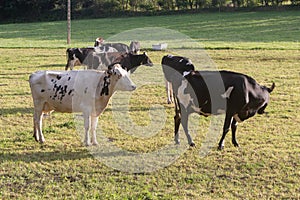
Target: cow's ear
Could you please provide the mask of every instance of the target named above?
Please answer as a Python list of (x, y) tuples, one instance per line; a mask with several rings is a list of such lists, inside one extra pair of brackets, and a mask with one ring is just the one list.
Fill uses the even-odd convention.
[(275, 85), (274, 81), (272, 85), (269, 89), (268, 87), (267, 90), (270, 94), (274, 89), (275, 87)]

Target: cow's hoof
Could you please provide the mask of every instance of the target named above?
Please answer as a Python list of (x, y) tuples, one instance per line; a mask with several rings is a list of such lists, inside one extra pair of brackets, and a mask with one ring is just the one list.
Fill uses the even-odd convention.
[(93, 147), (94, 146), (98, 146), (99, 145), (98, 142), (92, 142)]
[(235, 141), (232, 142), (235, 147), (239, 147), (239, 145), (236, 141), (234, 142)]
[(195, 147), (195, 143), (193, 141), (190, 145), (190, 147)]
[(91, 143), (87, 142), (85, 142), (85, 146), (87, 147), (91, 146)]
[(218, 150), (220, 150), (220, 151), (224, 149), (224, 146), (218, 146)]

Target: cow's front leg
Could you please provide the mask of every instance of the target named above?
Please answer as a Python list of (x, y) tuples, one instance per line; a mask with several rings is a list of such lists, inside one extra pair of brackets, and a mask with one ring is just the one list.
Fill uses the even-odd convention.
[(179, 135), (179, 128), (181, 121), (180, 109), (180, 105), (178, 104), (178, 100), (175, 96), (174, 98), (175, 108), (174, 125), (175, 123), (174, 134), (175, 134), (174, 137), (175, 137), (174, 139), (176, 144), (180, 144)]
[(177, 113), (176, 111), (174, 118), (175, 130), (174, 134), (175, 133), (174, 137), (175, 137), (174, 139), (176, 144), (180, 144), (179, 135), (178, 130), (179, 132), (179, 127), (181, 122), (181, 118), (180, 113)]
[(86, 146), (90, 146), (91, 145), (90, 140), (89, 131), (91, 123), (91, 119), (90, 115), (86, 114), (84, 114), (84, 122), (85, 134), (84, 143)]
[(170, 82), (166, 81), (166, 88), (167, 96), (168, 100), (167, 98), (167, 103), (170, 104), (173, 102), (173, 93), (172, 86)]
[(239, 145), (236, 139), (236, 131), (238, 122), (233, 118), (231, 125), (232, 135), (232, 143), (235, 147), (239, 147)]
[(92, 145), (93, 145), (97, 146), (98, 144), (96, 136), (96, 130), (98, 121), (98, 117), (96, 117), (92, 116), (91, 119), (91, 125), (92, 141)]
[(232, 118), (232, 116), (227, 114), (226, 115), (223, 128), (223, 133), (218, 145), (218, 149), (220, 150), (224, 149), (224, 141), (225, 137), (228, 132), (229, 131)]
[(188, 141), (188, 144), (192, 147), (196, 146), (195, 145), (195, 143), (194, 143), (190, 134), (188, 130), (188, 115), (190, 114), (185, 111), (184, 111), (182, 112), (181, 113), (181, 123), (183, 127), (185, 133)]

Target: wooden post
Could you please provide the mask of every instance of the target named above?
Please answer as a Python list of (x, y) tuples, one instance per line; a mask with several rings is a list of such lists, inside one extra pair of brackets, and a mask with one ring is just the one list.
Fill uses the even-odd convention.
[(67, 11), (67, 44), (69, 45), (71, 42), (71, 0), (68, 0)]

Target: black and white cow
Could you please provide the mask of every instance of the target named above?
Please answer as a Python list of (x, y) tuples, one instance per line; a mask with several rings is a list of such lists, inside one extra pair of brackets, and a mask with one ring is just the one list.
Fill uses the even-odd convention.
[(93, 53), (89, 55), (85, 61), (85, 65), (86, 64), (88, 69), (106, 70), (108, 65), (109, 66), (113, 63), (120, 63), (123, 68), (132, 73), (136, 70), (137, 67), (142, 65), (149, 66), (153, 66), (153, 64), (151, 60), (145, 52), (142, 54), (125, 53), (119, 52), (112, 52), (110, 53)]
[[(185, 57), (179, 56), (169, 55), (162, 57), (162, 65), (168, 66), (172, 66), (172, 68), (170, 68), (166, 67), (162, 69), (165, 70), (165, 74), (172, 73), (167, 71), (171, 70), (173, 71), (174, 69), (180, 73), (181, 74), (186, 71), (195, 70), (195, 68), (190, 59)], [(167, 102), (169, 104), (171, 104), (173, 101), (173, 95), (172, 84), (168, 81), (166, 81)]]
[(111, 47), (115, 49), (119, 52), (123, 52), (137, 54), (139, 53), (141, 47), (140, 42), (136, 41), (131, 41), (130, 46), (127, 45), (122, 43), (105, 43), (105, 42), (102, 37), (97, 37), (94, 44), (94, 47), (104, 47), (108, 48)]
[(175, 96), (175, 115), (174, 119), (175, 125), (175, 142), (179, 145), (179, 138), (178, 131), (181, 122), (190, 146), (194, 146), (195, 145), (188, 130), (188, 118), (191, 113), (197, 113), (205, 116), (223, 114), (225, 113), (225, 119), (223, 127), (223, 133), (218, 145), (218, 149), (223, 149), (225, 137), (231, 126), (232, 134), (232, 142), (237, 148), (239, 145), (236, 139), (236, 133), (237, 123), (254, 116), (257, 113), (262, 115), (269, 102), (269, 97), (275, 86), (274, 82), (270, 88), (259, 85), (254, 79), (246, 75), (239, 73), (227, 71), (194, 71), (194, 70), (183, 72), (183, 70), (178, 71), (171, 66), (162, 65), (165, 77), (172, 85)]
[[(66, 113), (82, 112), (84, 117), (85, 137), (84, 141), (86, 145), (97, 145), (98, 143), (96, 139), (96, 129), (99, 115), (104, 111), (113, 93), (118, 90), (128, 91), (132, 91), (137, 88), (128, 75), (127, 71), (122, 68), (119, 64), (115, 64), (106, 71), (85, 70), (73, 71), (39, 71), (31, 74), (29, 80), (34, 106), (34, 115), (33, 119), (34, 125), (34, 138), (42, 144), (45, 140), (42, 131), (42, 114), (54, 111)], [(90, 143), (89, 131), (91, 131), (92, 139)]]
[(72, 71), (74, 67), (76, 65), (84, 65), (84, 62), (89, 55), (93, 53), (97, 53), (112, 52), (117, 52), (117, 50), (112, 47), (106, 46), (99, 46), (101, 47), (96, 47), (78, 48), (68, 48), (66, 51), (67, 59), (67, 63), (65, 67), (65, 71), (69, 69), (69, 67)]

